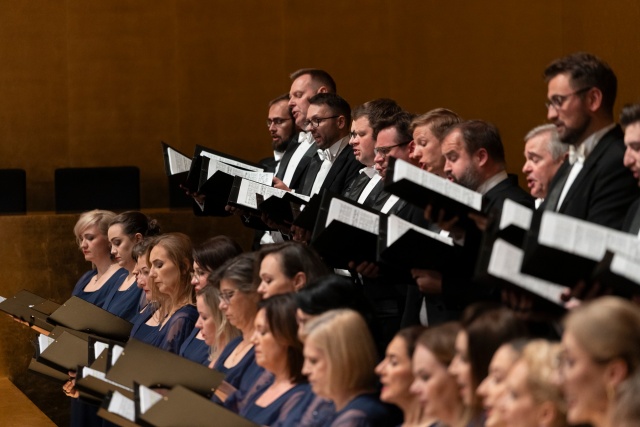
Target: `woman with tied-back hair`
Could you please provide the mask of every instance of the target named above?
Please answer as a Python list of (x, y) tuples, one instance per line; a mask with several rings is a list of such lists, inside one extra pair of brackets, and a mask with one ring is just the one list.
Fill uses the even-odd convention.
[(455, 341), (460, 329), (460, 324), (456, 322), (448, 322), (434, 327), (430, 327), (418, 337), (412, 360), (412, 365), (414, 380), (410, 388), (411, 392), (416, 394), (426, 416), (438, 421), (430, 425), (433, 427), (457, 427), (463, 422), (464, 410), (464, 405), (459, 394), (455, 377), (448, 370), (455, 354)]
[[(215, 309), (197, 296), (210, 285), (209, 278), (213, 272), (227, 261), (242, 253), (240, 246), (232, 239), (226, 236), (217, 236), (207, 240), (193, 250), (193, 269), (191, 282), (196, 292), (196, 306), (199, 313), (199, 317), (196, 326), (180, 347), (180, 355), (196, 362), (208, 365), (210, 363), (213, 347), (204, 340), (202, 326), (207, 325), (209, 328), (214, 325), (222, 325), (220, 319), (224, 320), (224, 325), (228, 323), (218, 307), (219, 303), (219, 291), (215, 295), (207, 292), (207, 301), (211, 304), (215, 301)], [(222, 350), (229, 340), (236, 337), (240, 333), (233, 333), (227, 340), (223, 340), (224, 344), (221, 346), (213, 333), (209, 332), (209, 341), (214, 344), (217, 349)]]
[(425, 414), (424, 408), (417, 396), (409, 390), (414, 380), (414, 375), (412, 371), (412, 358), (418, 337), (427, 329), (421, 326), (413, 326), (399, 331), (387, 346), (385, 357), (376, 367), (375, 371), (379, 378), (382, 388), (380, 395), (380, 400), (394, 405), (401, 409), (403, 416), (402, 427), (424, 427), (431, 424), (436, 418)]
[(507, 377), (511, 369), (521, 355), (524, 347), (528, 344), (526, 339), (516, 339), (499, 347), (494, 354), (490, 363), (487, 377), (481, 382), (477, 390), (477, 394), (481, 397), (484, 410), (486, 414), (486, 419), (484, 427), (510, 427), (511, 425), (505, 420), (503, 411), (497, 409), (507, 387)]
[(480, 303), (469, 306), (463, 314), (462, 322), (462, 328), (457, 335), (455, 345), (455, 356), (449, 367), (449, 372), (456, 377), (461, 398), (466, 407), (466, 422), (468, 426), (483, 426), (485, 417), (481, 398), (476, 392), (479, 385), (487, 375), (490, 362), (496, 350), (503, 344), (515, 339), (527, 336), (528, 332), (523, 320), (517, 318), (510, 310)]
[(525, 346), (520, 357), (510, 370), (506, 379), (505, 390), (495, 409), (504, 421), (502, 425), (506, 427), (564, 427), (568, 425), (566, 418), (566, 407), (558, 381), (558, 365), (561, 348), (559, 344), (539, 339), (530, 342)]
[(128, 320), (133, 320), (138, 314), (142, 306), (146, 304), (142, 291), (136, 284), (136, 278), (133, 272), (137, 263), (132, 254), (133, 246), (146, 237), (154, 236), (160, 233), (160, 228), (156, 220), (149, 218), (140, 212), (134, 211), (128, 211), (120, 214), (111, 220), (108, 230), (108, 235), (111, 246), (111, 253), (117, 264), (128, 272), (119, 287), (114, 287), (107, 297), (103, 308), (110, 312)]
[(74, 227), (74, 234), (80, 250), (84, 255), (85, 260), (91, 262), (93, 269), (81, 276), (74, 288), (72, 294), (102, 308), (103, 308), (107, 298), (113, 288), (118, 288), (127, 274), (126, 270), (119, 267), (112, 259), (107, 235), (109, 224), (117, 214), (103, 210), (94, 210), (82, 213)]
[(190, 284), (190, 280), (192, 264), (192, 247), (189, 237), (181, 233), (167, 233), (154, 238), (149, 247), (149, 261), (150, 267), (149, 276), (152, 281), (152, 299), (156, 300), (156, 294), (161, 298), (161, 304), (146, 323), (148, 327), (153, 326), (150, 332), (144, 337), (143, 341), (160, 348), (177, 354), (183, 342), (192, 331), (198, 316), (197, 310), (194, 304), (193, 288)]
[(158, 324), (147, 325), (146, 322), (148, 322), (156, 310), (161, 304), (161, 300), (157, 300), (159, 296), (157, 292), (154, 294), (152, 290), (153, 285), (151, 279), (149, 278), (150, 266), (148, 261), (149, 257), (149, 248), (154, 238), (150, 237), (144, 239), (136, 244), (132, 251), (132, 255), (136, 261), (136, 266), (134, 272), (136, 276), (136, 284), (142, 290), (146, 303), (134, 319), (130, 337), (143, 341), (145, 336), (152, 331)]
[[(221, 352), (229, 342), (240, 335), (240, 331), (231, 324), (226, 318), (219, 307), (220, 301), (219, 291), (215, 286), (207, 285), (197, 292), (196, 299), (196, 305), (199, 315), (196, 325), (197, 332), (202, 338), (196, 338), (193, 332), (180, 349), (180, 355), (189, 359), (207, 365), (212, 369)], [(193, 345), (197, 342), (199, 345)], [(201, 342), (204, 346), (200, 345)]]
[(255, 254), (251, 253), (241, 255), (228, 261), (216, 271), (211, 280), (220, 291), (220, 309), (231, 324), (241, 331), (241, 336), (231, 340), (221, 353), (213, 368), (226, 375), (225, 380), (216, 392), (217, 399), (223, 401), (236, 390), (246, 391), (261, 373), (262, 369), (255, 362), (255, 355), (252, 340), (255, 328), (254, 324), (257, 313), (260, 296), (257, 292), (257, 284), (254, 279)]
[(388, 410), (378, 399), (374, 371), (377, 359), (375, 344), (364, 319), (357, 312), (347, 309), (329, 311), (309, 321), (304, 328), (304, 360), (303, 373), (307, 375), (308, 380), (315, 394), (333, 402), (335, 407), (335, 414), (324, 422), (323, 426), (388, 426), (390, 422)]
[(562, 339), (562, 360), (560, 372), (561, 383), (567, 404), (567, 419), (570, 424), (588, 423), (595, 427), (609, 427), (616, 405), (619, 389), (626, 379), (640, 371), (640, 310), (637, 305), (618, 297), (606, 296), (586, 303), (572, 310), (565, 319), (565, 327)]
[(225, 235), (220, 235), (208, 239), (198, 246), (193, 249), (193, 271), (191, 283), (197, 292), (206, 286), (208, 277), (217, 269), (227, 261), (239, 255), (243, 252), (241, 247), (236, 241)]
[(257, 424), (271, 426), (279, 420), (283, 420), (296, 407), (309, 391), (309, 387), (302, 372), (303, 358), (302, 350), (303, 346), (298, 337), (295, 313), (296, 305), (292, 294), (274, 295), (260, 303), (260, 309), (255, 319), (255, 329), (252, 341), (255, 351), (256, 363), (265, 370), (245, 392), (238, 391), (226, 401), (224, 405)]
[(274, 295), (300, 291), (307, 283), (312, 282), (329, 273), (327, 268), (314, 250), (305, 245), (294, 241), (263, 246), (258, 253), (256, 270), (258, 274), (257, 280), (259, 284), (258, 291), (264, 300)]

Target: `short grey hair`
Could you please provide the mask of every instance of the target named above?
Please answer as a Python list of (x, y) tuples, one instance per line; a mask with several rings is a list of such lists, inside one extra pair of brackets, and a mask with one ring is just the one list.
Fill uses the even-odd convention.
[(535, 127), (527, 133), (524, 139), (525, 143), (535, 137), (545, 133), (550, 133), (550, 138), (548, 148), (554, 162), (559, 160), (563, 156), (565, 155), (569, 148), (569, 145), (561, 142), (555, 125), (553, 124), (546, 124)]

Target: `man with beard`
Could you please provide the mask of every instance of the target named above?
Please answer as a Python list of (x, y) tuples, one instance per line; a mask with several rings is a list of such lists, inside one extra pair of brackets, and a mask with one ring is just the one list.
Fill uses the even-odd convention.
[(569, 159), (561, 166), (551, 183), (547, 197), (541, 208), (554, 211), (617, 229), (621, 229), (626, 211), (639, 194), (637, 182), (630, 170), (622, 166), (625, 149), (622, 130), (613, 122), (613, 111), (617, 88), (617, 78), (609, 66), (597, 57), (587, 53), (575, 53), (552, 62), (544, 72), (548, 87), (547, 118), (555, 125), (561, 141), (570, 145)]
[(497, 128), (491, 124), (480, 120), (473, 120), (463, 122), (451, 127), (446, 134), (442, 143), (442, 152), (445, 158), (444, 172), (448, 179), (476, 192), (483, 194), (486, 203), (483, 207), (484, 214), (488, 214), (494, 209), (501, 209), (503, 201), (507, 198), (531, 208), (534, 207), (533, 198), (523, 190), (512, 180), (507, 175), (503, 145)]
[(287, 165), (281, 163), (286, 152), (290, 148), (295, 149), (297, 144), (297, 136), (295, 122), (288, 106), (289, 100), (289, 94), (284, 94), (269, 102), (269, 106), (268, 117), (266, 122), (271, 137), (273, 153), (273, 157), (266, 158), (260, 161), (260, 164), (264, 166), (266, 171), (276, 173), (285, 172)]

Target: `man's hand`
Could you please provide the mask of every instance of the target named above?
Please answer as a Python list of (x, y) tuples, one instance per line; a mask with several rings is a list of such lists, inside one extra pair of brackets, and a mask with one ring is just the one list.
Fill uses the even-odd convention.
[(276, 177), (274, 177), (272, 183), (273, 181), (273, 187), (279, 189), (290, 192), (291, 191), (292, 191), (283, 181)]
[(439, 271), (422, 269), (411, 269), (411, 274), (417, 285), (420, 291), (425, 294), (437, 295), (442, 293), (442, 275)]
[(348, 265), (350, 269), (354, 270), (362, 276), (367, 278), (374, 279), (378, 278), (380, 273), (379, 267), (376, 263), (370, 262), (363, 262), (357, 265), (352, 260)]

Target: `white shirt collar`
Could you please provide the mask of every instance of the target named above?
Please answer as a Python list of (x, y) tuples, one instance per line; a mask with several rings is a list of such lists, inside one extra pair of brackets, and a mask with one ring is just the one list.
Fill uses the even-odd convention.
[(494, 187), (501, 182), (506, 179), (508, 179), (508, 175), (505, 171), (501, 171), (496, 174), (488, 179), (480, 185), (476, 191), (484, 195)]
[(370, 178), (372, 178), (376, 173), (375, 167), (373, 166), (367, 166), (367, 167), (360, 169), (359, 174), (364, 173)]
[(281, 160), (284, 154), (285, 153), (280, 151), (274, 150), (273, 153), (275, 161), (278, 162)]
[(569, 160), (571, 164), (575, 163), (577, 161), (584, 162), (589, 155), (595, 148), (604, 135), (608, 132), (615, 127), (615, 122), (595, 132), (585, 139), (581, 144), (577, 146), (571, 145), (569, 148)]

